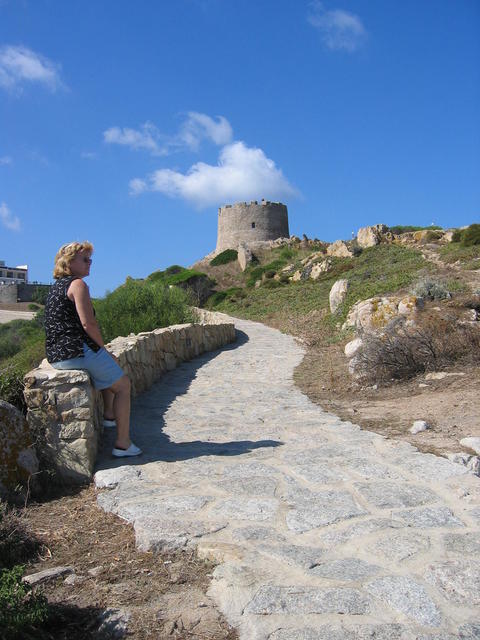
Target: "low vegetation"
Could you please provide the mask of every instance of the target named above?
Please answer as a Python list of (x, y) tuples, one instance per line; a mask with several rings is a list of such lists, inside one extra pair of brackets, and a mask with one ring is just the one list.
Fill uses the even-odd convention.
[(217, 266), (230, 263), (238, 259), (238, 252), (233, 249), (227, 249), (214, 257), (210, 262), (210, 266)]
[(431, 225), (427, 227), (423, 226), (401, 225), (396, 225), (390, 228), (389, 226), (389, 231), (395, 234), (400, 234), (404, 233), (411, 232), (426, 230), (441, 230), (442, 228), (436, 225)]
[(26, 410), (23, 395), (23, 377), (29, 370), (38, 365), (44, 356), (45, 346), (45, 336), (43, 326), (43, 311), (39, 311), (33, 320), (16, 320), (0, 325), (0, 398), (22, 410)]
[(95, 309), (105, 342), (108, 342), (121, 335), (126, 336), (132, 333), (139, 333), (174, 324), (190, 322), (194, 319), (188, 292), (176, 286), (169, 287), (166, 283), (168, 278), (183, 277), (183, 271), (165, 276), (151, 277), (144, 281), (136, 281), (131, 279), (104, 298), (95, 300)]
[(419, 314), (414, 325), (409, 325), (405, 319), (400, 317), (391, 322), (381, 334), (373, 333), (364, 333), (362, 346), (354, 357), (354, 373), (366, 384), (387, 384), (394, 380), (404, 380), (425, 372), (438, 370), (456, 363), (473, 363), (480, 350), (480, 328), (458, 321), (457, 316), (451, 313), (430, 311)]
[(34, 637), (36, 625), (46, 620), (48, 615), (47, 601), (41, 592), (33, 593), (30, 587), (22, 581), (25, 569), (24, 563), (36, 556), (42, 546), (27, 530), (26, 526), (17, 512), (0, 501), (0, 638), (4, 639), (25, 638)]
[[(292, 264), (294, 269), (301, 267), (301, 259), (313, 252), (287, 247), (272, 252), (269, 260), (262, 264), (248, 268), (244, 274), (245, 288), (234, 287), (214, 294), (207, 303), (208, 308), (250, 319), (263, 320), (271, 318), (304, 317), (314, 312), (322, 312), (321, 318), (317, 315), (318, 330), (324, 335), (328, 334), (330, 340), (338, 340), (342, 334), (337, 327), (345, 318), (350, 307), (359, 300), (396, 291), (410, 286), (418, 279), (419, 273), (427, 274), (430, 268), (418, 250), (398, 245), (379, 245), (364, 250), (357, 258), (331, 258), (332, 267), (315, 281), (307, 279), (289, 283), (288, 277), (274, 279), (286, 265)], [(329, 312), (329, 293), (334, 281), (347, 276), (349, 283), (349, 288), (345, 302), (333, 317)], [(264, 277), (264, 281), (258, 289), (251, 286)]]

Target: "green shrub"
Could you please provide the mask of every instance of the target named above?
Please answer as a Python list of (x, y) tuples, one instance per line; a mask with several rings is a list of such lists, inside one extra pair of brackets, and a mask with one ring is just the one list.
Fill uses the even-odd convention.
[(213, 258), (210, 262), (210, 266), (217, 266), (229, 263), (234, 261), (238, 259), (238, 252), (233, 249), (226, 249)]
[(227, 293), (224, 291), (217, 291), (210, 296), (206, 302), (206, 307), (208, 308), (212, 308), (224, 301), (227, 297)]
[(463, 233), (463, 230), (459, 229), (455, 229), (455, 230), (452, 235), (452, 242), (457, 243), (458, 243), (461, 241)]
[(31, 311), (39, 311), (41, 308), (38, 304), (34, 303), (29, 303), (28, 305), (28, 309)]
[(286, 247), (282, 247), (278, 254), (280, 259), (289, 260), (293, 259), (296, 255), (297, 252), (289, 246), (284, 246)]
[(3, 638), (9, 638), (20, 637), (19, 634), (23, 631), (27, 632), (30, 627), (46, 620), (48, 616), (48, 603), (44, 595), (40, 593), (33, 594), (30, 586), (22, 581), (24, 570), (23, 565), (18, 565), (9, 570), (4, 569), (0, 570), (0, 628)]
[(185, 270), (185, 268), (179, 265), (173, 265), (169, 267), (164, 271), (164, 272), (166, 276), (171, 276), (180, 273)]
[(49, 287), (45, 286), (41, 287), (36, 287), (33, 292), (32, 295), (32, 301), (42, 305), (45, 305), (49, 290)]
[(437, 225), (431, 225), (426, 227), (424, 226), (400, 225), (396, 225), (388, 228), (393, 234), (399, 234), (424, 230), (440, 230), (443, 228)]
[(438, 300), (451, 298), (451, 294), (450, 292), (444, 283), (428, 278), (420, 281), (413, 287), (413, 295), (430, 300)]
[(264, 270), (263, 277), (266, 279), (271, 279), (276, 275), (276, 271), (272, 270), (273, 269), (269, 269), (265, 271)]
[(10, 366), (10, 367), (0, 370), (0, 399), (13, 405), (25, 414), (26, 408), (23, 392), (24, 389), (23, 378), (29, 369), (24, 370)]
[(21, 350), (20, 342), (18, 339), (16, 340), (9, 336), (0, 336), (0, 360), (10, 357), (17, 353)]
[(270, 289), (274, 289), (279, 287), (282, 286), (280, 282), (274, 279), (268, 279), (262, 284), (263, 288)]
[(480, 224), (475, 224), (470, 225), (467, 229), (463, 230), (461, 238), (461, 242), (462, 246), (466, 247), (470, 247), (476, 245), (480, 245)]
[(105, 342), (108, 342), (121, 335), (125, 336), (131, 333), (137, 333), (171, 325), (193, 321), (193, 313), (189, 305), (190, 301), (188, 293), (177, 287), (170, 288), (163, 283), (147, 281), (139, 281), (129, 280), (104, 298), (95, 301), (95, 309)]

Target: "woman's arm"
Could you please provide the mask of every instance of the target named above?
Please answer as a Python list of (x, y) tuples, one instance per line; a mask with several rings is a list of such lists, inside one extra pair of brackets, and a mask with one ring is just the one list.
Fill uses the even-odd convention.
[(104, 343), (97, 321), (96, 321), (88, 287), (82, 279), (75, 279), (70, 285), (67, 292), (68, 298), (74, 302), (78, 314), (82, 325), (85, 331), (99, 347), (104, 347)]

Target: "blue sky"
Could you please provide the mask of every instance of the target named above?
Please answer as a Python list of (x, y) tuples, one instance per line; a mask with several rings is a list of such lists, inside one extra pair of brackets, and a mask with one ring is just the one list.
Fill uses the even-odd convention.
[(229, 202), (266, 198), (288, 204), (291, 233), (330, 240), (350, 237), (359, 227), (374, 223), (458, 226), (480, 221), (480, 2), (476, 0), (339, 0), (312, 2), (300, 0), (103, 0), (99, 2), (74, 0), (0, 0), (0, 258), (12, 265), (28, 263), (32, 280), (50, 282), (54, 253), (63, 242), (88, 239), (96, 246), (89, 285), (97, 297), (123, 283), (127, 275), (138, 278), (175, 263), (186, 266), (215, 249), (218, 206)]

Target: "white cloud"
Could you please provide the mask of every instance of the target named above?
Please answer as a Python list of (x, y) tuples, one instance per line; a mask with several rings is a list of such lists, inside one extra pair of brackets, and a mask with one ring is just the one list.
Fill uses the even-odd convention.
[(12, 214), (5, 202), (0, 203), (0, 222), (8, 229), (14, 231), (20, 231), (20, 219)]
[(12, 156), (2, 156), (4, 157), (0, 157), (0, 165), (7, 165), (12, 164), (13, 160), (11, 157)]
[(179, 135), (180, 141), (193, 150), (197, 150), (200, 144), (203, 139), (208, 139), (219, 146), (227, 144), (233, 139), (233, 131), (231, 126), (227, 119), (222, 116), (217, 116), (217, 121), (205, 114), (194, 112), (189, 112), (187, 119), (183, 124)]
[(28, 82), (36, 82), (44, 85), (53, 91), (62, 86), (59, 74), (59, 65), (53, 62), (47, 58), (23, 46), (4, 46), (0, 48), (0, 87), (10, 90), (19, 92), (24, 84)]
[(316, 0), (310, 4), (311, 12), (308, 17), (308, 21), (320, 32), (323, 43), (331, 50), (344, 50), (350, 52), (357, 50), (364, 42), (367, 36), (367, 32), (360, 18), (354, 14), (340, 9), (330, 10), (325, 9), (322, 2)]
[(146, 191), (156, 191), (173, 198), (181, 198), (200, 208), (234, 201), (267, 198), (265, 199), (277, 200), (298, 194), (296, 190), (288, 181), (273, 160), (269, 159), (261, 149), (248, 147), (240, 140), (222, 147), (217, 165), (211, 165), (201, 162), (194, 164), (185, 174), (169, 169), (160, 169), (151, 174), (145, 180), (137, 178), (130, 182), (131, 193), (136, 194)]
[(147, 122), (138, 129), (114, 127), (108, 129), (103, 133), (105, 143), (125, 145), (133, 149), (145, 149), (153, 155), (164, 156), (176, 151), (187, 149), (197, 151), (202, 140), (208, 140), (217, 145), (224, 145), (230, 142), (233, 136), (232, 128), (227, 119), (218, 115), (216, 120), (205, 114), (194, 112), (189, 112), (178, 133), (172, 136), (163, 135), (153, 123)]
[(134, 149), (145, 149), (149, 151), (154, 155), (166, 155), (168, 152), (165, 146), (160, 143), (161, 135), (157, 128), (151, 122), (147, 122), (141, 126), (141, 130), (137, 130), (129, 128), (112, 127), (104, 132), (104, 141), (111, 144), (117, 144), (127, 146)]

